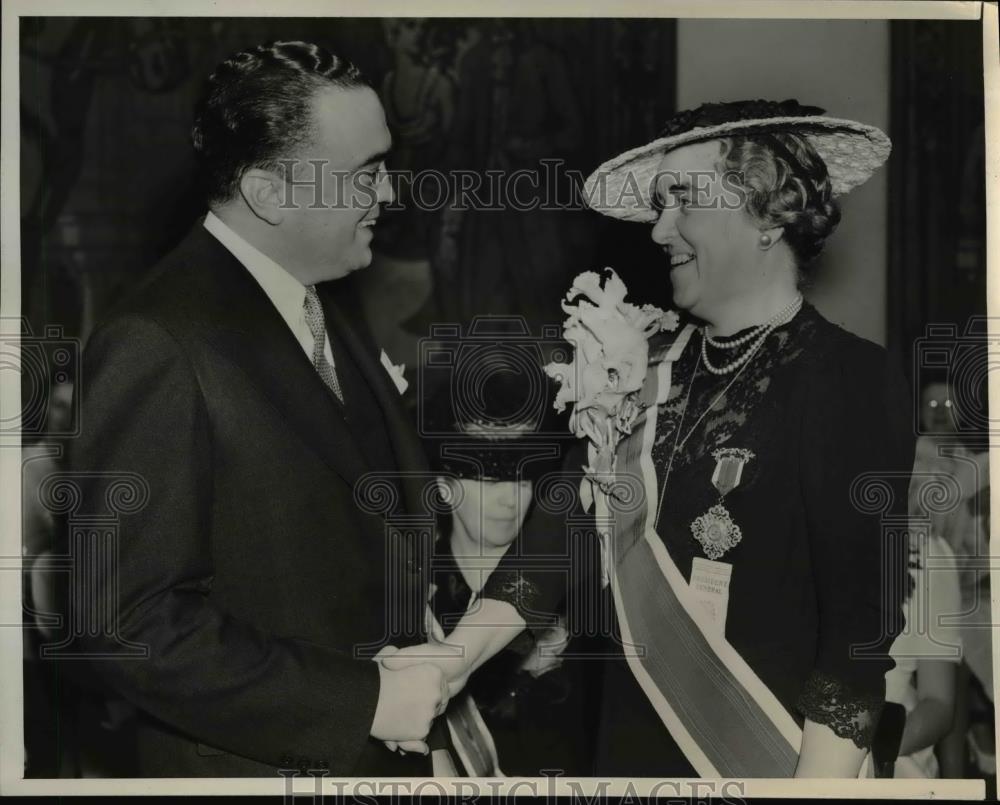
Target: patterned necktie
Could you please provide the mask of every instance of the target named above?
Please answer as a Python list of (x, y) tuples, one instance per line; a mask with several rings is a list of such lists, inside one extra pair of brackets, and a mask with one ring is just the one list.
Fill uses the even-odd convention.
[(314, 340), (312, 359), (313, 364), (324, 383), (332, 390), (343, 405), (344, 401), (343, 393), (334, 367), (327, 359), (325, 353), (326, 329), (323, 309), (314, 286), (307, 286), (304, 304), (304, 314), (305, 320)]

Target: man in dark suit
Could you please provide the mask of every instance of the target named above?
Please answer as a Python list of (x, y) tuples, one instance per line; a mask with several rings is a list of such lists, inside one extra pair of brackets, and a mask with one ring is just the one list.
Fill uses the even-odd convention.
[[(312, 44), (280, 42), (239, 53), (220, 65), (208, 81), (192, 133), (212, 211), (94, 333), (86, 348), (82, 378), (82, 432), (70, 455), (84, 508), (96, 514), (108, 503), (106, 478), (131, 472), (149, 496), (139, 511), (120, 517), (117, 578), (95, 581), (117, 599), (116, 631), (82, 641), (89, 652), (108, 651), (91, 667), (140, 712), (137, 740), (140, 776), (270, 776), (282, 768), (322, 769), (335, 776), (427, 775), (431, 769), (422, 753), (391, 753), (384, 741), (418, 747), (447, 701), (447, 685), (431, 664), (391, 672), (371, 658), (380, 646), (423, 642), (420, 601), (427, 602), (426, 564), (415, 545), (397, 573), (383, 515), (361, 507), (354, 493), (367, 474), (414, 475), (423, 469), (422, 451), (399, 402), (399, 391), (335, 281), (370, 263), (372, 233), (381, 205), (393, 199), (383, 163), (392, 143), (380, 102), (353, 65)], [(419, 490), (404, 478), (394, 484), (402, 513), (412, 513)], [(145, 659), (115, 659), (115, 649), (124, 643), (148, 648)]]

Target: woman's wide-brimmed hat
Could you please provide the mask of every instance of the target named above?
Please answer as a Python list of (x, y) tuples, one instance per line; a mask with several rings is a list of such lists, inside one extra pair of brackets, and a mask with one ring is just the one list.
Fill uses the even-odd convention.
[(891, 150), (891, 141), (880, 128), (855, 121), (826, 117), (822, 108), (801, 105), (793, 99), (780, 102), (754, 100), (722, 103), (708, 103), (691, 110), (682, 111), (672, 117), (656, 139), (645, 145), (627, 151), (602, 164), (585, 182), (585, 197), (590, 207), (601, 213), (618, 219), (652, 223), (657, 217), (651, 203), (652, 184), (660, 161), (665, 153), (681, 146), (729, 136), (784, 132), (797, 134), (805, 138), (826, 164), (834, 196), (842, 195), (866, 181), (887, 159)]

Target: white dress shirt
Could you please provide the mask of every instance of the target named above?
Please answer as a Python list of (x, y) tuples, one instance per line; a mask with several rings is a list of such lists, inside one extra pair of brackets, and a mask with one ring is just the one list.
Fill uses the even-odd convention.
[[(290, 329), (311, 363), (315, 342), (305, 318), (304, 304), (307, 288), (292, 275), (241, 237), (210, 211), (205, 218), (204, 226), (248, 271), (261, 287)], [(328, 335), (324, 341), (324, 354), (331, 366), (335, 366)]]

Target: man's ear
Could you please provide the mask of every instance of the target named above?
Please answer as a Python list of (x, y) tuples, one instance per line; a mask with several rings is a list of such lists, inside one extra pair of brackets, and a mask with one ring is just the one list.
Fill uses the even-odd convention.
[(257, 217), (272, 225), (279, 225), (284, 217), (283, 201), (284, 202), (283, 184), (278, 176), (271, 172), (259, 169), (250, 169), (244, 173), (240, 181), (240, 190), (242, 198)]

